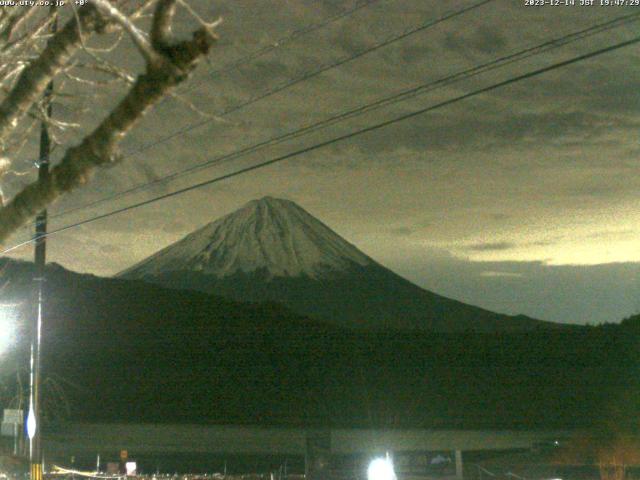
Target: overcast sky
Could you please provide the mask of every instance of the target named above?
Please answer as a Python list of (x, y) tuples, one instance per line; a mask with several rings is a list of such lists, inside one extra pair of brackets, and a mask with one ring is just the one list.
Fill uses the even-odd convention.
[[(215, 185), (52, 237), (48, 245), (50, 259), (78, 271), (110, 276), (254, 198), (272, 194), (294, 200), (376, 260), (429, 290), (496, 311), (526, 314), (547, 320), (576, 323), (617, 321), (640, 310), (640, 213), (639, 202), (640, 47), (635, 45), (466, 100), (395, 125)], [(121, 164), (97, 173), (90, 184), (50, 209), (53, 214), (117, 192), (425, 82), (431, 81), (611, 19), (640, 11), (640, 7), (562, 6), (527, 7), (524, 0), (494, 0), (486, 5), (345, 64), (126, 159)], [(325, 0), (202, 0), (192, 3), (204, 18), (224, 17), (218, 45), (182, 92), (202, 111), (216, 114), (310, 71), (476, 1), (379, 0), (310, 34), (303, 35), (235, 69), (219, 72), (235, 60), (356, 5), (353, 1)], [(640, 22), (633, 22), (474, 78), (457, 83), (293, 141), (150, 190), (71, 215), (52, 219), (53, 228), (194, 182), (475, 90), (483, 86), (634, 37)], [(122, 146), (128, 153), (204, 118), (181, 102), (170, 98), (149, 114)], [(81, 100), (91, 108), (82, 125), (90, 129), (123, 90), (104, 90), (102, 97)], [(137, 54), (124, 43), (112, 55), (132, 69), (141, 66)], [(62, 99), (55, 112), (62, 118), (72, 118), (79, 109)], [(3, 189), (12, 195), (29, 177), (9, 177)], [(26, 171), (36, 150), (27, 148), (16, 164)], [(178, 33), (192, 25), (186, 15), (179, 20)], [(70, 143), (80, 137), (81, 131), (60, 136)], [(23, 230), (6, 245), (28, 238)], [(31, 257), (30, 249), (20, 249), (14, 256)]]

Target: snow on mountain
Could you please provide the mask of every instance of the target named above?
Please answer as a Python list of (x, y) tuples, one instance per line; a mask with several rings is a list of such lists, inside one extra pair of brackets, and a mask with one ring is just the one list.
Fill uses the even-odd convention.
[(279, 302), (299, 314), (349, 328), (422, 331), (463, 332), (526, 331), (549, 325), (523, 316), (507, 316), (462, 303), (420, 288), (374, 261), (293, 202), (269, 197), (250, 202), (238, 210), (198, 230), (120, 274), (123, 278), (138, 279), (176, 289), (196, 290), (246, 302)]
[(120, 274), (129, 277), (148, 277), (174, 271), (192, 271), (221, 278), (239, 273), (266, 272), (269, 277), (291, 277), (306, 276), (312, 278), (322, 277), (323, 273), (347, 270), (355, 266), (376, 265), (374, 261), (292, 201), (267, 196), (261, 199), (251, 201), (238, 210), (199, 229)]

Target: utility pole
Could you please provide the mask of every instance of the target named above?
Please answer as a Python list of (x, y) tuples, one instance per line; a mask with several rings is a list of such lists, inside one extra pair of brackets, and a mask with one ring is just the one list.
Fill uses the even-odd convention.
[[(31, 480), (43, 480), (42, 461), (41, 436), (42, 427), (40, 411), (40, 389), (41, 347), (43, 312), (43, 302), (45, 274), (46, 252), (47, 210), (43, 209), (37, 216), (35, 223), (35, 267), (34, 284), (36, 306), (31, 335), (30, 366), (30, 384), (29, 411), (27, 421), (27, 431), (29, 439), (29, 452), (30, 474)], [(38, 169), (38, 182), (46, 182), (50, 175), (49, 166), (51, 142), (47, 120), (53, 113), (52, 108), (53, 80), (47, 86), (44, 94), (43, 101), (45, 118), (41, 121), (40, 138), (40, 147)], [(57, 19), (53, 18), (50, 31), (55, 34), (57, 28)], [(57, 13), (54, 5), (50, 9), (52, 17)]]

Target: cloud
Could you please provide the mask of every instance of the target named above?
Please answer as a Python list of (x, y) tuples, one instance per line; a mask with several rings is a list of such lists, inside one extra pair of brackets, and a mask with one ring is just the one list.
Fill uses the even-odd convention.
[(518, 278), (522, 278), (524, 274), (520, 273), (513, 272), (497, 271), (483, 271), (479, 273), (481, 277), (495, 277)]
[(637, 116), (640, 112), (640, 94), (638, 93), (637, 84), (633, 76), (620, 77), (612, 78), (612, 73), (610, 68), (602, 73), (603, 81), (610, 80), (604, 88), (598, 88), (591, 91), (585, 99), (585, 107), (593, 111), (620, 115)]
[(581, 110), (528, 112), (513, 110), (505, 113), (498, 108), (485, 109), (466, 101), (453, 110), (445, 109), (424, 114), (407, 122), (401, 122), (380, 130), (375, 135), (366, 135), (359, 138), (357, 144), (364, 153), (388, 153), (402, 149), (423, 153), (431, 151), (445, 152), (451, 150), (501, 150), (507, 152), (523, 147), (542, 144), (547, 146), (588, 148), (604, 141), (613, 148), (625, 144), (621, 140), (637, 130), (639, 122), (603, 113), (595, 113)]
[(433, 49), (425, 45), (421, 44), (422, 45), (411, 45), (402, 47), (401, 51), (400, 56), (404, 62), (413, 64), (416, 63), (421, 63), (433, 53)]
[(501, 251), (508, 250), (516, 248), (516, 244), (509, 242), (491, 242), (489, 243), (481, 243), (473, 245), (466, 247), (466, 250), (474, 251), (478, 252), (493, 251)]
[(392, 235), (399, 236), (410, 236), (413, 232), (414, 234), (414, 230), (408, 227), (396, 227), (398, 228), (393, 228), (389, 230)]
[(468, 56), (471, 51), (486, 54), (492, 54), (505, 49), (508, 43), (506, 37), (501, 33), (500, 29), (494, 26), (482, 25), (475, 29), (474, 33), (467, 35), (456, 32), (450, 32), (445, 35), (443, 42), (443, 46), (447, 49), (465, 56)]
[(626, 229), (621, 230), (609, 230), (597, 231), (590, 234), (584, 236), (583, 238), (592, 239), (600, 239), (604, 238), (607, 239), (616, 238), (620, 239), (632, 237), (637, 235), (636, 230)]
[(102, 253), (108, 254), (112, 254), (120, 252), (122, 249), (117, 245), (107, 244), (105, 245), (101, 245), (99, 249)]
[(485, 215), (492, 220), (499, 221), (505, 221), (510, 219), (513, 218), (512, 215), (506, 213), (500, 212), (496, 212), (492, 213), (489, 213)]
[(587, 323), (618, 322), (632, 314), (640, 312), (640, 263), (616, 263), (578, 266), (574, 265), (548, 265), (543, 262), (493, 261), (470, 261), (458, 258), (441, 256), (435, 261), (425, 256), (386, 262), (387, 266), (419, 285), (433, 292), (493, 311), (511, 314), (524, 314), (535, 318), (559, 322), (583, 324)]
[(160, 194), (168, 192), (170, 189), (170, 182), (161, 182), (162, 176), (157, 173), (152, 165), (143, 160), (133, 163), (136, 169), (142, 173), (143, 179), (139, 184), (145, 184), (149, 183), (154, 185), (148, 190), (156, 194)]
[(353, 35), (353, 32), (351, 26), (344, 26), (341, 30), (335, 42), (336, 46), (346, 55), (355, 55), (365, 50), (369, 46), (367, 41), (362, 39), (360, 36)]

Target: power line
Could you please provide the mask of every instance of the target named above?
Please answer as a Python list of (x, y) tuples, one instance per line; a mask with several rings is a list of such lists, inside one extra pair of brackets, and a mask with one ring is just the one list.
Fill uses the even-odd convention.
[[(298, 38), (327, 26), (351, 15), (362, 9), (369, 7), (381, 0), (366, 0), (361, 3), (357, 3), (351, 8), (346, 9), (317, 23), (308, 25), (294, 31), (287, 35), (276, 40), (265, 46), (247, 54), (220, 68), (209, 70), (207, 77), (212, 77), (227, 73), (233, 70), (239, 69), (251, 61), (263, 56), (290, 43)], [(195, 82), (190, 82), (187, 88), (183, 89), (185, 93), (191, 91), (198, 86), (202, 84), (205, 79)], [(164, 103), (171, 97), (164, 97), (157, 106)]]
[[(352, 54), (341, 58), (331, 63), (325, 64), (314, 70), (309, 71), (276, 87), (220, 112), (216, 117), (223, 117), (235, 112), (290, 88), (298, 84), (318, 76), (328, 71), (338, 67), (402, 40), (412, 35), (429, 29), (439, 24), (478, 8), (495, 0), (481, 0), (472, 5), (453, 11), (415, 27), (410, 28), (397, 35), (393, 35), (378, 43)], [(188, 125), (172, 133), (125, 154), (123, 158), (129, 157), (140, 153), (212, 122), (216, 118), (209, 118)]]
[[(212, 76), (222, 74), (241, 67), (250, 61), (260, 57), (285, 45), (302, 36), (325, 27), (379, 1), (380, 0), (367, 0), (361, 3), (357, 3), (351, 8), (345, 10), (318, 23), (309, 25), (293, 32), (285, 37), (276, 40), (270, 44), (246, 55), (225, 66), (215, 70), (210, 70), (208, 76)], [(198, 82), (189, 85), (187, 90), (191, 90), (202, 82)]]
[[(360, 129), (348, 133), (247, 167), (168, 193), (96, 216), (48, 232), (45, 236), (49, 236), (144, 206), (169, 198), (206, 186), (295, 157), (320, 149), (335, 143), (341, 142), (363, 134), (378, 130), (399, 122), (407, 120), (429, 112), (503, 87), (512, 84), (607, 53), (635, 44), (640, 42), (640, 35), (630, 40), (622, 42), (535, 70), (473, 91), (403, 115)], [(2, 251), (0, 254), (5, 254), (18, 248), (36, 241), (42, 237), (36, 237)]]
[[(207, 76), (211, 77), (229, 72), (233, 70), (238, 69), (255, 59), (265, 55), (290, 43), (294, 40), (307, 34), (325, 27), (337, 21), (347, 17), (360, 10), (368, 7), (381, 0), (365, 0), (363, 3), (357, 3), (353, 7), (342, 11), (335, 15), (326, 18), (324, 21), (306, 26), (292, 32), (288, 35), (278, 39), (266, 46), (249, 53), (218, 69), (210, 70)], [(199, 85), (202, 84), (203, 80), (195, 82), (191, 82), (185, 90), (185, 92), (189, 92)], [(151, 147), (142, 147), (141, 149), (127, 153), (125, 157), (137, 154)], [(164, 97), (158, 105), (163, 103), (171, 97)], [(219, 115), (225, 115), (232, 112), (223, 111)], [(247, 105), (243, 105), (239, 108), (242, 108)]]
[(368, 104), (360, 106), (312, 124), (298, 128), (285, 134), (280, 135), (184, 169), (146, 183), (136, 185), (130, 188), (87, 204), (74, 207), (51, 216), (53, 218), (61, 217), (102, 204), (157, 185), (169, 182), (181, 177), (257, 151), (268, 146), (274, 146), (284, 142), (335, 124), (342, 121), (373, 111), (393, 103), (406, 100), (443, 87), (531, 57), (601, 32), (622, 26), (627, 23), (638, 20), (640, 12), (623, 16), (542, 43), (456, 73), (445, 77), (410, 88)]
[[(382, 41), (353, 54), (343, 57), (335, 61), (303, 74), (261, 94), (220, 112), (216, 117), (222, 117), (238, 111), (250, 105), (274, 95), (321, 74), (404, 39), (410, 36), (428, 29), (487, 4), (495, 0), (481, 0), (473, 4), (445, 14), (420, 25), (404, 30), (401, 34), (393, 35)], [(171, 140), (212, 122), (216, 118), (209, 118), (186, 126), (170, 134), (122, 155), (120, 160), (136, 155), (156, 146)], [(81, 209), (89, 208), (106, 200), (101, 199), (83, 206), (72, 208), (57, 214), (50, 215), (50, 218), (56, 218)], [(130, 189), (125, 193), (116, 193), (115, 197), (130, 193)], [(371, 4), (373, 0), (362, 5), (367, 6)]]
[[(238, 111), (250, 105), (274, 95), (305, 81), (317, 76), (327, 71), (338, 67), (373, 52), (397, 42), (417, 33), (424, 31), (439, 24), (478, 8), (495, 0), (481, 0), (473, 4), (454, 11), (449, 12), (437, 18), (431, 20), (418, 26), (407, 29), (398, 35), (395, 35), (351, 55), (344, 57), (297, 77), (246, 101), (229, 108), (218, 114), (219, 118)], [(172, 133), (134, 150), (122, 155), (121, 160), (136, 155), (156, 146), (183, 135), (189, 132), (212, 122), (214, 119), (209, 118), (186, 126)], [(65, 215), (78, 210), (90, 207), (107, 200), (99, 200), (86, 205), (70, 209), (49, 217), (54, 218)], [(115, 197), (122, 196), (119, 192)]]
[[(284, 83), (242, 102), (224, 110), (213, 117), (193, 123), (138, 148), (122, 154), (120, 160), (136, 155), (212, 122), (217, 118), (221, 118), (288, 89), (298, 84), (311, 79), (328, 71), (338, 67), (397, 42), (417, 33), (421, 32), (480, 7), (495, 0), (480, 0), (479, 2), (457, 10), (451, 11), (418, 26), (407, 29), (397, 35), (393, 35), (382, 41), (355, 53), (341, 58), (331, 63), (326, 64), (317, 69), (309, 71)], [(379, 0), (368, 0), (360, 6), (337, 16), (341, 18), (356, 10), (370, 5)], [(237, 67), (231, 66), (225, 67), (220, 71), (226, 71)], [(317, 29), (329, 22), (329, 20), (318, 25)]]

